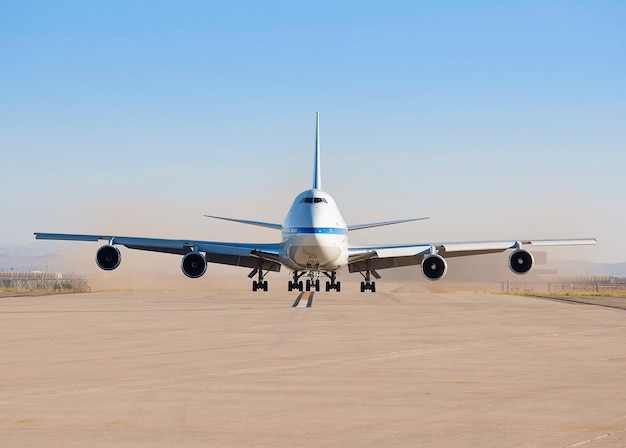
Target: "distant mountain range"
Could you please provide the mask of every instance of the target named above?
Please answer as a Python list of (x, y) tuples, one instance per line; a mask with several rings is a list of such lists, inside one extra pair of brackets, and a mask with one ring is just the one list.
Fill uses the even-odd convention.
[(33, 243), (24, 245), (6, 244), (0, 244), (0, 271), (19, 271), (24, 272), (35, 271), (62, 271), (63, 257), (53, 252), (48, 244)]

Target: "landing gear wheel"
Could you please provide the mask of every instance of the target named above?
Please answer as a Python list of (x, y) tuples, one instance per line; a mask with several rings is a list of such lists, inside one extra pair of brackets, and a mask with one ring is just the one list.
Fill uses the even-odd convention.
[(256, 275), (258, 275), (258, 280), (254, 280), (252, 283), (252, 291), (256, 292), (256, 291), (260, 289), (267, 292), (268, 290), (268, 282), (264, 278), (266, 273), (263, 272), (262, 265), (259, 261), (259, 267), (254, 269), (249, 275), (249, 278), (253, 278)]
[(361, 282), (361, 292), (366, 292), (364, 291), (369, 290), (374, 293), (376, 290), (375, 282), (371, 281), (371, 277), (380, 278), (380, 275), (376, 273), (376, 271), (371, 268), (370, 260), (366, 260), (366, 265), (365, 273), (361, 272), (361, 274), (364, 278), (365, 281)]
[(310, 280), (306, 280), (306, 290), (307, 292), (311, 290), (311, 282)]
[[(334, 271), (330, 272), (324, 272), (324, 276), (325, 275), (331, 280), (326, 282), (326, 290), (327, 292), (333, 289), (335, 289), (338, 293), (340, 290), (340, 282), (336, 282), (337, 275), (338, 274)], [(317, 291), (319, 291), (319, 278), (316, 283)]]
[(292, 274), (293, 280), (288, 281), (288, 289), (289, 291), (296, 290), (303, 291), (303, 282), (298, 280), (305, 274), (305, 272), (299, 271), (293, 271)]

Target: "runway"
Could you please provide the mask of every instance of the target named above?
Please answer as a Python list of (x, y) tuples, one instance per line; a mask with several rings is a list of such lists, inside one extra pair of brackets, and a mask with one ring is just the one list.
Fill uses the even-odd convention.
[(626, 445), (626, 310), (577, 305), (514, 296), (467, 294), (398, 293), (380, 283), (379, 292), (362, 294), (348, 288), (341, 292), (316, 293), (312, 306), (294, 306), (298, 292), (134, 292), (0, 298), (0, 447), (44, 446), (49, 447), (173, 446), (194, 447), (428, 446), (433, 447), (620, 447)]

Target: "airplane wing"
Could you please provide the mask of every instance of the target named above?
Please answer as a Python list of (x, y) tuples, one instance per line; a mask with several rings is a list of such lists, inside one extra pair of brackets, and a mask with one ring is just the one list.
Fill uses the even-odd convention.
[(279, 249), (280, 243), (244, 243), (165, 239), (103, 235), (66, 234), (44, 233), (36, 232), (35, 239), (97, 242), (103, 239), (111, 245), (120, 245), (133, 249), (182, 255), (195, 251), (205, 253), (206, 262), (262, 269), (272, 271), (280, 271), (281, 265), (279, 261)]
[(520, 240), (464, 242), (446, 242), (405, 245), (351, 246), (349, 250), (349, 260), (348, 264), (349, 272), (360, 272), (368, 270), (373, 270), (415, 265), (421, 264), (424, 257), (432, 253), (436, 253), (444, 258), (448, 258), (484, 254), (497, 253), (517, 249), (523, 245), (542, 246), (557, 246), (596, 245), (597, 239), (593, 238), (583, 238), (584, 239)]

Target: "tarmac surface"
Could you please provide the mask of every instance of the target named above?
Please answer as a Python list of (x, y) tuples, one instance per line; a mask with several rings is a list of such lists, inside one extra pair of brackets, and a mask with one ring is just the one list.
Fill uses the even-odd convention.
[(470, 294), (398, 293), (380, 283), (379, 292), (362, 294), (348, 288), (340, 293), (316, 292), (310, 306), (295, 306), (296, 292), (131, 292), (0, 298), (0, 447), (173, 447), (379, 446), (479, 447), (626, 447), (626, 310), (573, 304), (515, 296)]

